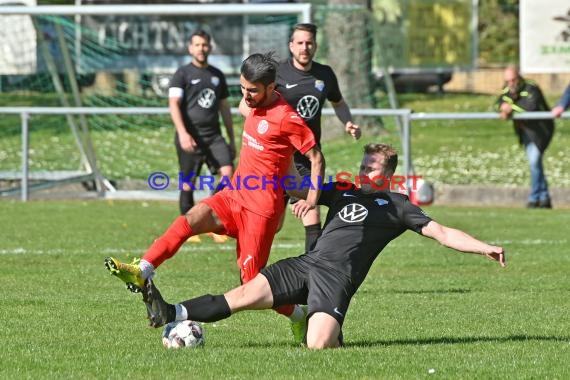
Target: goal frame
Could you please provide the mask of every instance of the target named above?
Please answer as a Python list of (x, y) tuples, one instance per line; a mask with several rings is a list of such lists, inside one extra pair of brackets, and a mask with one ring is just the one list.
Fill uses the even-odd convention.
[[(105, 5), (42, 5), (36, 6), (14, 5), (0, 5), (0, 17), (16, 15), (29, 16), (59, 16), (106, 15), (119, 15), (202, 16), (297, 15), (298, 22), (311, 22), (311, 3), (263, 4), (247, 4), (128, 4)], [(0, 174), (0, 179), (20, 180), (20, 186), (7, 189), (0, 189), (0, 195), (5, 196), (20, 193), (22, 201), (28, 200), (30, 191), (43, 189), (67, 183), (93, 181), (99, 196), (105, 196), (105, 192), (116, 192), (117, 190), (110, 181), (106, 179), (100, 171), (97, 165), (96, 153), (91, 140), (86, 118), (82, 115), (78, 115), (71, 112), (66, 114), (67, 122), (73, 134), (81, 159), (83, 169), (79, 171), (68, 172), (62, 171), (55, 173), (30, 173), (29, 168), (29, 122), (28, 117), (37, 107), (26, 107), (30, 112), (21, 112), (21, 120), (22, 159), (20, 172), (10, 171)], [(72, 92), (73, 104), (63, 104), (64, 107), (82, 107), (80, 95), (74, 66), (67, 61), (66, 66), (67, 75), (72, 84)], [(29, 178), (40, 179), (39, 183), (29, 186)], [(61, 83), (54, 83), (56, 89), (61, 88)], [(57, 76), (52, 73), (52, 80), (58, 81)], [(60, 93), (62, 99), (66, 97)]]

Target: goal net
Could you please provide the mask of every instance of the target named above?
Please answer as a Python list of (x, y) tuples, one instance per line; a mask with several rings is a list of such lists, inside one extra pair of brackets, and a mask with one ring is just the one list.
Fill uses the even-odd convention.
[[(176, 69), (191, 60), (187, 48), (189, 37), (196, 29), (203, 29), (212, 35), (213, 49), (208, 61), (225, 73), (230, 84), (231, 102), (236, 107), (240, 95), (238, 83), (239, 70), (242, 60), (253, 52), (275, 51), (278, 57), (288, 57), (288, 37), (294, 23), (310, 21), (310, 7), (306, 4), (195, 4), (154, 1), (150, 4), (120, 4), (116, 1), (84, 1), (82, 6), (35, 6), (35, 0), (18, 0), (23, 4), (15, 5), (13, 1), (0, 3), (0, 91), (3, 107), (124, 107), (130, 109), (167, 106), (166, 92), (170, 78)], [(123, 180), (144, 179), (153, 171), (176, 172), (177, 166), (173, 146), (173, 129), (167, 111), (155, 114), (101, 114), (89, 115), (32, 113), (29, 121), (29, 149), (23, 153), (21, 138), (21, 117), (17, 112), (4, 115), (0, 124), (0, 190), (4, 195), (18, 191), (23, 158), (28, 158), (30, 177), (40, 187), (76, 179), (85, 183), (86, 175), (101, 191), (114, 190), (114, 184)], [(114, 180), (97, 184), (97, 173), (100, 179)]]

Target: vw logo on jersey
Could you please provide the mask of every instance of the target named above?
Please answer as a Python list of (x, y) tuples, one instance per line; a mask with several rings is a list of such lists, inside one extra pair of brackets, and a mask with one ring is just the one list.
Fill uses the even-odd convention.
[(338, 214), (341, 220), (348, 223), (357, 223), (362, 221), (366, 218), (368, 214), (368, 210), (362, 205), (355, 203), (351, 203), (353, 204), (346, 205)]
[(220, 81), (219, 77), (215, 76), (214, 76), (212, 77), (211, 78), (211, 82), (214, 86), (218, 86), (220, 82)]
[(258, 125), (257, 127), (257, 131), (259, 134), (263, 134), (266, 133), (269, 127), (269, 123), (265, 120), (261, 120)]
[(296, 110), (298, 114), (306, 120), (311, 119), (316, 115), (319, 109), (320, 104), (318, 99), (314, 96), (310, 95), (306, 95), (301, 98), (297, 104)]
[(320, 80), (316, 80), (315, 83), (315, 87), (318, 91), (322, 92), (325, 87), (325, 85), (324, 81)]
[(199, 95), (197, 102), (202, 108), (208, 109), (210, 108), (214, 105), (216, 98), (215, 92), (211, 89), (209, 88), (205, 88), (207, 89), (203, 89)]

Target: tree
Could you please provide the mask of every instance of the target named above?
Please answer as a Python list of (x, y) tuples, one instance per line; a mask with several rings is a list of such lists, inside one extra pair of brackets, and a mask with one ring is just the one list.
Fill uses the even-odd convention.
[[(371, 5), (369, 0), (328, 0), (324, 29), (327, 46), (326, 53), (327, 61), (334, 69), (346, 102), (353, 108), (371, 108), (375, 106), (374, 97), (374, 81), (372, 75), (372, 33), (370, 29)], [(369, 119), (357, 120), (361, 125), (365, 122), (373, 122)]]
[(519, 61), (519, 0), (487, 0), (479, 2), (479, 40), (480, 64), (496, 64), (515, 63)]

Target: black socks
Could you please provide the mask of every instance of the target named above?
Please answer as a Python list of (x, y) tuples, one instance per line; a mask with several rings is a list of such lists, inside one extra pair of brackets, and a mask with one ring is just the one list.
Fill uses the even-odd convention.
[(191, 191), (180, 191), (179, 201), (180, 215), (185, 215), (187, 211), (191, 209), (194, 205), (193, 192)]
[(320, 237), (321, 233), (321, 224), (319, 223), (311, 225), (303, 227), (305, 228), (305, 252), (309, 252), (310, 250), (314, 248), (315, 245), (318, 238)]
[(232, 314), (228, 304), (223, 295), (218, 295), (214, 296), (209, 294), (185, 301), (181, 303), (187, 310), (188, 319), (201, 322), (215, 322), (227, 318)]

